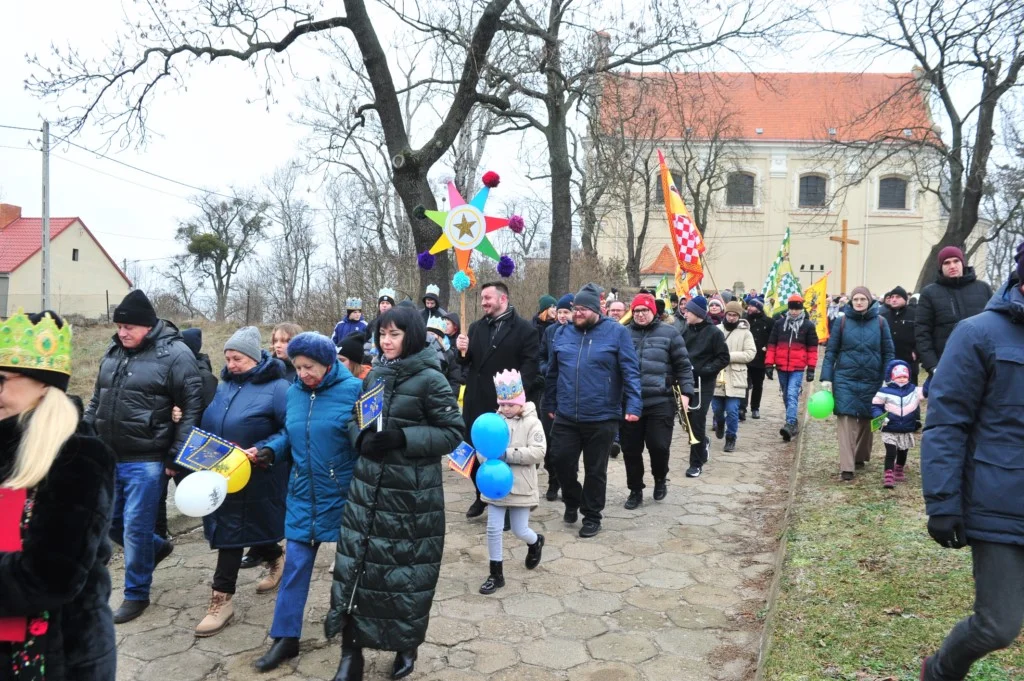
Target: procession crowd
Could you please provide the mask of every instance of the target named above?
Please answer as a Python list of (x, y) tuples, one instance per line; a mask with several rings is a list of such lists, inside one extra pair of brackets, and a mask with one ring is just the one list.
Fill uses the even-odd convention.
[[(688, 434), (687, 479), (712, 474), (713, 433), (726, 454), (742, 446), (739, 432), (747, 418), (760, 419), (765, 381), (777, 381), (786, 409), (778, 437), (787, 442), (799, 436), (799, 400), (804, 385), (816, 382), (833, 395), (839, 442), (838, 480), (848, 482), (869, 462), (876, 429), (886, 450), (881, 482), (888, 489), (902, 482), (922, 424), (921, 401), (929, 400), (920, 460), (930, 535), (943, 546), (972, 546), (977, 586), (975, 615), (958, 624), (937, 654), (922, 662), (922, 680), (962, 680), (973, 661), (1015, 640), (1024, 615), (1024, 360), (1024, 244), (1015, 275), (994, 293), (953, 246), (939, 253), (937, 280), (914, 297), (898, 286), (878, 299), (863, 285), (832, 300), (823, 354), (816, 324), (799, 293), (779, 304), (752, 290), (660, 299), (643, 289), (629, 300), (590, 282), (574, 293), (541, 296), (534, 314), (524, 317), (501, 280), (480, 285), (481, 318), (470, 323), (442, 308), (439, 288), (428, 286), (420, 307), (382, 288), (370, 322), (354, 297), (330, 337), (285, 322), (275, 326), (266, 346), (257, 327), (240, 327), (222, 347), (224, 368), (215, 375), (199, 329), (180, 329), (158, 315), (143, 291), (131, 291), (114, 311), (116, 333), (101, 360), (93, 394), (85, 405), (66, 396), (70, 367), (70, 330), (55, 312), (13, 316), (0, 329), (0, 514), (16, 504), (15, 547), (0, 524), (0, 600), (0, 635), (11, 617), (22, 636), (0, 637), (0, 679), (113, 680), (116, 661), (114, 625), (145, 616), (156, 566), (175, 551), (165, 516), (169, 482), (189, 475), (175, 460), (194, 427), (224, 438), (245, 451), (253, 467), (249, 483), (203, 519), (205, 537), (217, 555), (207, 613), (195, 626), (196, 637), (214, 636), (231, 623), (239, 570), (261, 568), (258, 593), (277, 593), (268, 649), (254, 664), (266, 672), (297, 655), (316, 553), (323, 542), (337, 545), (326, 636), (341, 636), (341, 658), (335, 681), (363, 679), (363, 648), (394, 651), (393, 680), (412, 673), (426, 632), (444, 545), (443, 458), (463, 442), (473, 445), (471, 425), (482, 415), (498, 413), (508, 426), (509, 442), (502, 458), (514, 475), (510, 494), (496, 498), (478, 491), (465, 517), (486, 516), (489, 569), (479, 591), (488, 595), (505, 586), (503, 533), (508, 532), (527, 545), (526, 569), (540, 565), (545, 538), (530, 527), (530, 511), (541, 503), (539, 468), (546, 470), (545, 501), (562, 504), (564, 521), (586, 539), (601, 533), (609, 459), (622, 455), (629, 493), (625, 509), (641, 509), (649, 479), (654, 503), (669, 495), (670, 451), (676, 423)], [(123, 603), (110, 611), (109, 539), (124, 549)], [(381, 418), (368, 424), (358, 417), (360, 395), (382, 385)]]

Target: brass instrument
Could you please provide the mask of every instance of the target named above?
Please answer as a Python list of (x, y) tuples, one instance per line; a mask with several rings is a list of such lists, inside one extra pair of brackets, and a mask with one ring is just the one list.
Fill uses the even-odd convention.
[(683, 396), (678, 385), (672, 386), (677, 408), (677, 418), (682, 428), (687, 432), (688, 436), (689, 444), (693, 445), (699, 443), (692, 432), (692, 428), (689, 422), (687, 409), (684, 405), (682, 399)]

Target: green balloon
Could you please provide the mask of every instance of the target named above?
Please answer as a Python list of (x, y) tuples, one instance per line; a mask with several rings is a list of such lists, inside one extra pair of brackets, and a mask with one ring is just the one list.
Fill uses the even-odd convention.
[(832, 393), (827, 391), (822, 390), (814, 394), (808, 401), (808, 411), (811, 416), (818, 419), (825, 419), (832, 414), (835, 406)]

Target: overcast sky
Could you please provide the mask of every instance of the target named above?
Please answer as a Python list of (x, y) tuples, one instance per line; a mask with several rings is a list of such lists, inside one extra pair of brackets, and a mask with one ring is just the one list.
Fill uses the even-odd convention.
[[(296, 82), (276, 84), (280, 103), (267, 108), (262, 103), (246, 104), (246, 99), (260, 92), (260, 83), (242, 64), (226, 62), (212, 66), (202, 65), (187, 71), (187, 90), (164, 92), (150, 102), (150, 141), (143, 149), (107, 149), (106, 153), (122, 162), (180, 182), (223, 191), (229, 185), (250, 186), (300, 154), (299, 144), (306, 131), (289, 118), (299, 111), (298, 99), (304, 86)], [(139, 172), (58, 142), (51, 158), (51, 216), (80, 216), (118, 262), (128, 259), (161, 266), (161, 259), (182, 251), (172, 237), (178, 220), (190, 215), (189, 188)], [(0, 41), (0, 124), (38, 128), (43, 115), (55, 116), (55, 107), (37, 100), (23, 89), (23, 82), (30, 72), (25, 53), (46, 57), (51, 41), (61, 46), (69, 42), (94, 50), (114, 36), (123, 15), (118, 1), (74, 2), (68, 0), (1, 3), (0, 22), (5, 28), (4, 40)], [(37, 134), (0, 128), (0, 201), (21, 205), (26, 216), (41, 215), (41, 154), (28, 146), (38, 146)], [(288, 50), (294, 71), (304, 78), (325, 70), (324, 61), (313, 46), (301, 40)], [(818, 46), (805, 47), (756, 65), (763, 70), (783, 70), (798, 63), (802, 70), (813, 70)], [(491, 143), (486, 164), (507, 178), (521, 172), (509, 143)], [(104, 140), (91, 128), (74, 140), (89, 148), (100, 148)], [(880, 66), (889, 71), (907, 71), (911, 65), (890, 61)], [(508, 194), (519, 190), (514, 181), (502, 187)], [(829, 70), (840, 70), (844, 65), (831, 63)], [(737, 68), (732, 63), (718, 68)]]

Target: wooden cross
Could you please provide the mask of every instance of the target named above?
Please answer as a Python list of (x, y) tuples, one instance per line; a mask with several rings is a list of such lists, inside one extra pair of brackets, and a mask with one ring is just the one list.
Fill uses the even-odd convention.
[(841, 293), (847, 294), (847, 253), (849, 244), (858, 245), (860, 241), (848, 238), (848, 222), (845, 218), (842, 222), (842, 237), (831, 236), (830, 240), (841, 243)]

